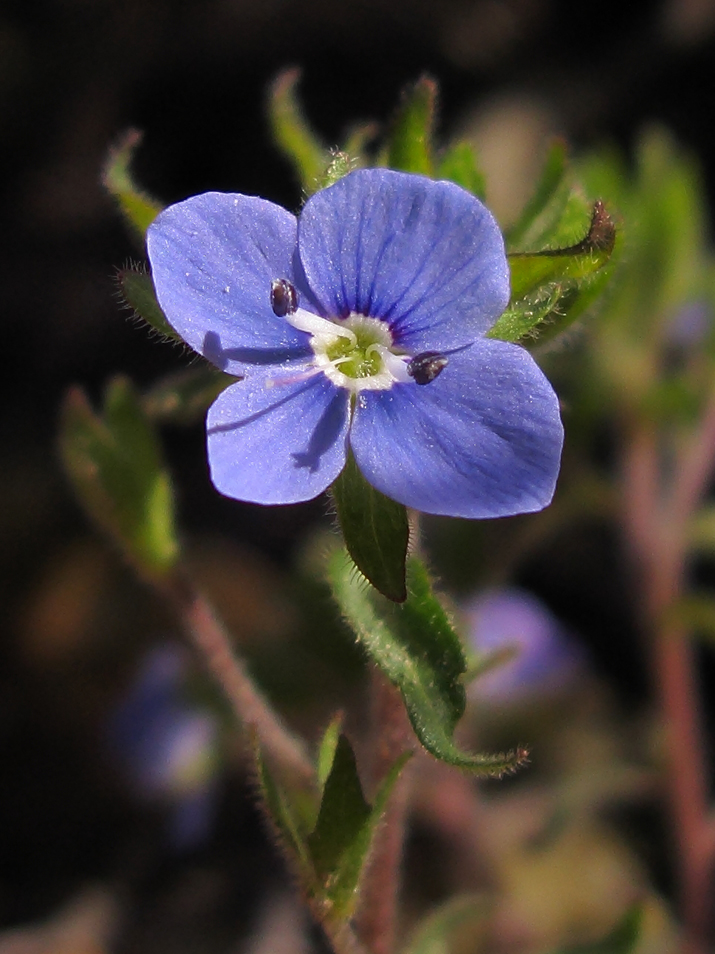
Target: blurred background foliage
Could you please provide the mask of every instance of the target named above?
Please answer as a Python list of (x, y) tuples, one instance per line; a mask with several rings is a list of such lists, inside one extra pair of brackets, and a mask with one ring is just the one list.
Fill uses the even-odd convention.
[[(480, 524), (426, 519), (424, 543), (476, 653), (494, 648), (474, 593), (518, 585), (498, 624), (506, 649), (536, 633), (514, 662), (523, 665), (507, 704), (495, 688), (475, 699), (461, 729), (465, 744), (496, 749), (530, 742), (533, 765), (513, 779), (480, 786), (425, 760), (406, 860), (405, 932), (424, 909), (456, 893), (481, 893), (485, 917), (455, 923), (455, 951), (553, 951), (609, 932), (640, 899), (645, 927), (638, 951), (672, 951), (673, 868), (659, 794), (660, 745), (619, 533), (612, 478), (619, 423), (634, 403), (676, 432), (695, 417), (712, 363), (712, 265), (707, 248), (715, 183), (715, 133), (707, 109), (715, 84), (715, 4), (708, 0), (576, 5), (560, 0), (208, 0), (55, 0), (7, 3), (0, 9), (0, 132), (3, 144), (2, 316), (7, 355), (2, 380), (0, 495), (0, 662), (0, 950), (1, 954), (272, 952), (320, 949), (290, 896), (289, 881), (255, 810), (243, 749), (215, 691), (181, 646), (175, 624), (84, 519), (62, 475), (56, 441), (59, 403), (69, 383), (81, 382), (96, 403), (109, 377), (122, 371), (142, 389), (191, 363), (182, 347), (160, 342), (131, 320), (117, 293), (116, 270), (144, 257), (100, 183), (106, 154), (130, 126), (145, 132), (133, 166), (139, 181), (165, 202), (207, 189), (243, 190), (297, 209), (301, 188), (272, 139), (266, 116), (267, 88), (283, 68), (302, 67), (300, 94), (311, 123), (328, 146), (364, 121), (388, 124), (403, 86), (427, 70), (440, 81), (438, 139), (467, 138), (476, 145), (486, 175), (487, 200), (505, 226), (513, 225), (532, 191), (551, 136), (564, 136), (589, 197), (603, 197), (625, 230), (619, 274), (600, 321), (538, 357), (563, 396), (569, 442), (557, 504), (541, 516)], [(344, 709), (358, 745), (364, 717), (363, 663), (315, 570), (332, 523), (325, 503), (266, 509), (220, 499), (207, 480), (201, 421), (161, 431), (178, 492), (178, 518), (194, 574), (217, 606), (260, 683), (295, 725), (314, 741), (336, 709)], [(702, 515), (695, 580), (712, 585), (712, 527)], [(703, 685), (712, 687), (712, 660), (703, 650)], [(710, 632), (708, 606), (700, 604), (703, 631)]]

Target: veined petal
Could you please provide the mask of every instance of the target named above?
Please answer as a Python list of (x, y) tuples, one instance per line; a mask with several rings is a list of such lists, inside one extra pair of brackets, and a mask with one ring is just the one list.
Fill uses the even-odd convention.
[(147, 246), (157, 298), (169, 321), (190, 346), (220, 368), (232, 374), (242, 374), (246, 365), (276, 364), (309, 355), (308, 337), (274, 314), (270, 302), (271, 281), (282, 277), (294, 283), (293, 260), (296, 244), (296, 218), (283, 208), (257, 197), (214, 192), (195, 196), (165, 209), (148, 229)]
[(468, 344), (491, 327), (507, 305), (509, 294), (509, 274), (502, 236), (494, 218), (482, 203), (455, 184), (383, 169), (357, 170), (309, 199), (300, 217), (298, 231), (299, 255), (309, 287), (327, 317), (344, 317), (352, 311), (387, 320), (397, 345), (413, 353), (433, 349), (442, 351)]
[(469, 348), (452, 356), (440, 376), (426, 386), (397, 384), (388, 392), (364, 392), (359, 395), (350, 437), (356, 462), (368, 481), (386, 495), (406, 505), (428, 513), (474, 518), (496, 517), (540, 510), (551, 501), (558, 472), (563, 436), (557, 397), (531, 356), (518, 346), (483, 338)]
[(317, 496), (335, 480), (346, 462), (346, 444), (349, 421), (348, 392), (337, 388), (321, 374), (273, 386), (269, 375), (261, 371), (225, 389), (210, 409), (207, 421), (208, 454), (212, 480), (218, 491), (241, 501), (265, 504), (286, 504), (309, 500)]

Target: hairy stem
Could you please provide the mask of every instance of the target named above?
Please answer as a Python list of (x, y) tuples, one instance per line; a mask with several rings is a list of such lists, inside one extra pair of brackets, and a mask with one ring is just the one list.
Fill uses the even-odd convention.
[[(395, 784), (381, 827), (377, 831), (370, 860), (362, 882), (359, 908), (356, 921), (358, 935), (372, 954), (394, 954), (397, 929), (397, 905), (401, 879), (400, 874), (410, 789), (411, 767), (407, 766)], [(412, 747), (413, 737), (400, 694), (378, 670), (374, 669), (371, 675), (372, 705), (372, 747), (371, 786), (373, 793), (399, 756)]]
[(316, 778), (314, 768), (301, 740), (292, 734), (254, 684), (232, 646), (228, 635), (206, 599), (183, 573), (177, 572), (171, 579), (161, 585), (161, 592), (180, 620), (187, 634), (201, 655), (207, 668), (222, 689), (236, 716), (244, 726), (253, 728), (261, 744), (276, 764), (305, 783), (312, 784)]

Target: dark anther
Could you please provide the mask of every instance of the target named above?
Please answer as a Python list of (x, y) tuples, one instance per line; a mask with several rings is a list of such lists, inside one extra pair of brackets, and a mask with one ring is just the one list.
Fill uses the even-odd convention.
[(407, 365), (407, 371), (410, 376), (414, 378), (415, 382), (420, 385), (425, 385), (430, 383), (436, 379), (448, 363), (448, 358), (439, 352), (427, 351), (414, 357)]
[(297, 293), (295, 287), (285, 279), (276, 279), (271, 282), (270, 299), (272, 310), (276, 316), (281, 317), (292, 314), (297, 310)]

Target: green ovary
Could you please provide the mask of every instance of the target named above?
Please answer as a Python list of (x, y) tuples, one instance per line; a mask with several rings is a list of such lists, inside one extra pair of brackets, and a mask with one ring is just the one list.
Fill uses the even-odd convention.
[(338, 370), (348, 377), (356, 379), (371, 377), (380, 373), (383, 368), (383, 360), (378, 350), (367, 351), (371, 345), (384, 343), (376, 336), (374, 329), (352, 328), (358, 341), (354, 344), (345, 338), (340, 338), (326, 347), (325, 353), (331, 362), (339, 359)]

